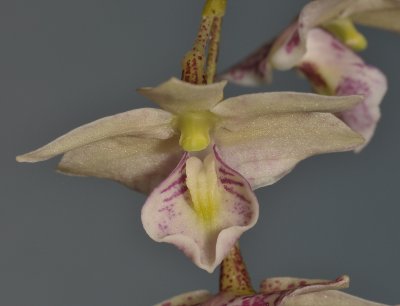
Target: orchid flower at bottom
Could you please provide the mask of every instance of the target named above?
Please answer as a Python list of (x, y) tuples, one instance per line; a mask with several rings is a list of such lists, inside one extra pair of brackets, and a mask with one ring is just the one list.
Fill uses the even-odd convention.
[(261, 282), (259, 291), (257, 292), (251, 287), (250, 280), (244, 263), (237, 245), (230, 252), (222, 264), (220, 282), (220, 293), (213, 295), (204, 290), (199, 290), (179, 295), (160, 303), (154, 306), (386, 306), (382, 304), (369, 301), (337, 290), (349, 287), (349, 276), (342, 276), (332, 281), (305, 279), (289, 277), (279, 277), (267, 279)]
[(113, 179), (141, 192), (150, 194), (143, 208), (142, 219), (146, 231), (154, 240), (172, 243), (182, 250), (200, 267), (210, 272), (216, 268), (242, 233), (254, 225), (258, 217), (258, 201), (251, 190), (274, 183), (292, 170), (299, 161), (316, 154), (351, 150), (363, 143), (364, 139), (332, 114), (355, 106), (361, 100), (361, 96), (329, 97), (312, 94), (287, 92), (250, 94), (222, 100), (225, 81), (208, 85), (194, 85), (173, 78), (154, 88), (143, 88), (139, 90), (141, 94), (160, 105), (165, 110), (149, 108), (138, 109), (97, 120), (71, 131), (37, 150), (17, 157), (20, 162), (37, 162), (63, 154), (58, 170), (67, 174)]

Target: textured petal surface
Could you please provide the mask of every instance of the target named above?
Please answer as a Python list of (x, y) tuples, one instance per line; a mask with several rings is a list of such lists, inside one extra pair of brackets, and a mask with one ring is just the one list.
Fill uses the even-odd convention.
[(171, 79), (154, 88), (147, 87), (138, 89), (138, 92), (142, 95), (156, 103), (162, 108), (173, 113), (177, 114), (189, 111), (201, 111), (208, 110), (223, 99), (223, 90), (226, 84), (226, 81), (224, 81), (207, 85), (194, 85), (174, 78)]
[(352, 19), (357, 23), (367, 26), (375, 27), (387, 30), (393, 31), (400, 32), (400, 1), (396, 2), (397, 7), (388, 9), (372, 11), (368, 11), (352, 15)]
[(153, 306), (192, 306), (197, 305), (206, 301), (210, 299), (212, 295), (208, 292), (203, 290), (198, 290), (191, 292), (182, 294), (169, 299), (162, 302)]
[(300, 69), (307, 78), (312, 82), (313, 86), (317, 92), (325, 92), (329, 94), (341, 96), (357, 94), (364, 96), (362, 102), (351, 109), (339, 112), (337, 115), (355, 131), (363, 135), (367, 142), (363, 144), (364, 147), (371, 138), (373, 134), (380, 116), (380, 111), (379, 106), (387, 90), (387, 84), (385, 76), (376, 68), (366, 64), (361, 58), (328, 33), (320, 29), (314, 29), (309, 32), (307, 43), (307, 52), (301, 61)]
[(285, 291), (291, 291), (291, 294), (295, 293), (296, 295), (305, 293), (316, 292), (326, 290), (349, 288), (349, 276), (342, 276), (333, 281), (322, 280), (312, 279), (305, 279), (288, 277), (284, 277), (270, 278), (263, 281), (260, 285), (260, 292), (267, 294), (275, 293)]
[(360, 16), (366, 13), (394, 8), (398, 8), (400, 5), (400, 1), (396, 0), (319, 0), (317, 1), (312, 1), (304, 7), (299, 17), (299, 21), (305, 31), (307, 31), (314, 27), (318, 26), (338, 18), (352, 18), (356, 15)]
[[(204, 302), (198, 304), (198, 306), (384, 306), (384, 304), (377, 303), (366, 300), (338, 291), (337, 289), (347, 288), (349, 283), (349, 278), (346, 276), (342, 276), (333, 281), (319, 280), (314, 280), (284, 277), (268, 279), (262, 282), (260, 293), (249, 295), (235, 295), (230, 292), (223, 292), (210, 298)], [(155, 306), (162, 306), (162, 304)], [(164, 305), (169, 306), (169, 304)]]
[(298, 296), (287, 297), (284, 302), (281, 303), (282, 306), (308, 306), (310, 305), (327, 306), (384, 306), (383, 304), (370, 301), (338, 291), (334, 290), (328, 290), (330, 291), (317, 292), (308, 294), (296, 295)]
[(17, 157), (17, 161), (22, 162), (36, 162), (46, 160), (55, 156), (85, 145), (117, 136), (133, 136), (166, 139), (173, 136), (174, 132), (171, 126), (172, 115), (162, 110), (149, 108), (142, 108), (103, 118), (77, 128), (51, 142), (48, 144), (34, 151)]
[(363, 143), (363, 138), (354, 132), (332, 114), (322, 113), (282, 113), (258, 117), (251, 120), (224, 120), (224, 126), (215, 131), (215, 141), (225, 162), (231, 167), (240, 173), (247, 179), (254, 189), (274, 183), (290, 171), (298, 162), (307, 157), (317, 154), (351, 150)]
[(139, 192), (148, 193), (161, 183), (177, 165), (183, 153), (179, 146), (177, 137), (165, 140), (145, 138), (141, 138), (129, 136), (119, 136), (117, 137), (109, 138), (80, 147), (67, 152), (63, 157), (58, 167), (61, 172), (65, 174), (87, 176), (91, 176), (110, 179), (117, 181)]
[(236, 172), (223, 163), (216, 152), (209, 155), (202, 161), (196, 157), (190, 157), (186, 154), (182, 159), (178, 166), (164, 182), (153, 191), (143, 207), (142, 214), (142, 220), (145, 230), (154, 241), (173, 243), (193, 260), (196, 265), (210, 272), (214, 270), (220, 263), (243, 232), (249, 229), (255, 224), (258, 217), (258, 202), (246, 180)]
[(362, 101), (362, 96), (333, 97), (329, 96), (325, 96), (307, 93), (285, 92), (272, 92), (270, 93), (261, 93), (244, 95), (231, 98), (225, 100), (212, 109), (212, 112), (222, 117), (236, 117), (241, 119), (252, 118), (270, 114), (304, 112), (339, 112), (353, 107)]

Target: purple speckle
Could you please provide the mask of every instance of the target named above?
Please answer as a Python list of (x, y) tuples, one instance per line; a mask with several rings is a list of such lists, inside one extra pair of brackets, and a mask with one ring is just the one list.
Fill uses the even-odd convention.
[(299, 32), (296, 28), (296, 30), (292, 35), (288, 42), (287, 43), (286, 42), (285, 49), (287, 53), (292, 53), (293, 49), (300, 45), (300, 37)]

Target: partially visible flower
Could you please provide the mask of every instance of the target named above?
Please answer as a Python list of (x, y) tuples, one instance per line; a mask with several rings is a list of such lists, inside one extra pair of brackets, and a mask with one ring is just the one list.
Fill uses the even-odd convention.
[(377, 69), (366, 63), (352, 51), (366, 48), (367, 41), (363, 35), (354, 28), (353, 22), (400, 32), (400, 0), (378, 0), (374, 1), (358, 0), (314, 0), (305, 6), (296, 21), (285, 30), (272, 42), (266, 44), (243, 61), (229, 69), (222, 77), (233, 82), (244, 85), (257, 85), (270, 82), (273, 68), (285, 70), (297, 67), (310, 81), (317, 93), (332, 95), (362, 94), (365, 100), (353, 109), (338, 113), (338, 116), (354, 130), (362, 134), (367, 141), (358, 150), (367, 144), (373, 134), (380, 116), (379, 106), (387, 89), (386, 77)]
[(348, 294), (338, 291), (337, 289), (347, 288), (349, 283), (349, 279), (346, 275), (332, 281), (303, 279), (287, 277), (265, 279), (261, 284), (259, 292), (253, 294), (241, 295), (236, 295), (230, 292), (223, 292), (217, 295), (213, 296), (209, 292), (201, 290), (187, 293), (174, 297), (154, 306), (385, 306), (382, 304), (370, 301)]
[(276, 50), (271, 58), (272, 65), (278, 69), (289, 69), (296, 66), (306, 52), (307, 37), (310, 30), (317, 27), (321, 27), (332, 33), (346, 45), (355, 50), (362, 50), (366, 48), (367, 44), (366, 38), (354, 27), (353, 22), (364, 25), (400, 32), (400, 0), (314, 0), (304, 7), (299, 16), (298, 21), (286, 34), (282, 40), (282, 44), (275, 46)]
[(238, 247), (235, 246), (224, 261), (222, 265), (220, 281), (220, 289), (218, 294), (214, 295), (204, 290), (195, 291), (179, 295), (154, 306), (383, 306), (385, 305), (365, 300), (337, 290), (349, 287), (349, 276), (342, 276), (332, 281), (304, 279), (289, 277), (280, 277), (267, 279), (261, 282), (259, 291), (257, 293), (251, 286), (250, 279)]
[(185, 252), (198, 266), (211, 272), (222, 260), (241, 234), (256, 223), (258, 216), (258, 202), (252, 190), (275, 182), (287, 173), (301, 160), (309, 156), (322, 153), (351, 150), (360, 145), (363, 139), (330, 113), (344, 110), (357, 104), (362, 97), (356, 96), (339, 98), (297, 93), (265, 93), (245, 95), (223, 100), (224, 82), (207, 85), (193, 85), (173, 78), (155, 88), (142, 88), (138, 92), (159, 104), (164, 110), (147, 108), (134, 110), (101, 119), (73, 130), (41, 148), (16, 158), (22, 162), (35, 162), (45, 160), (64, 153), (58, 168), (62, 173), (113, 179), (139, 191), (150, 194), (142, 210), (142, 222), (147, 233), (156, 241), (172, 243)]

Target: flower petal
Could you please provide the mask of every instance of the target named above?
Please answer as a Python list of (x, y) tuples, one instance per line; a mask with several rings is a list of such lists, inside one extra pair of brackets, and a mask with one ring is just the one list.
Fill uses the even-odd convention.
[(334, 290), (328, 290), (330, 291), (325, 291), (306, 294), (302, 294), (293, 296), (289, 296), (282, 301), (280, 305), (283, 306), (307, 306), (311, 305), (326, 306), (364, 306), (384, 306), (384, 304), (374, 302), (370, 301), (338, 291)]
[(270, 57), (283, 45), (284, 45), (289, 38), (297, 28), (297, 23), (294, 23), (286, 29), (275, 39), (265, 44), (254, 52), (249, 56), (224, 72), (217, 78), (227, 80), (236, 84), (247, 86), (255, 86), (266, 83), (270, 83), (272, 80), (272, 66), (270, 62)]
[(211, 294), (207, 291), (203, 290), (198, 290), (196, 291), (190, 292), (179, 295), (164, 301), (154, 306), (193, 306), (205, 302), (211, 298)]
[(312, 305), (325, 306), (329, 306), (333, 305), (338, 306), (346, 306), (350, 305), (355, 306), (373, 306), (384, 305), (361, 299), (336, 290), (337, 289), (347, 288), (349, 283), (349, 278), (346, 276), (342, 276), (333, 281), (313, 280), (290, 278), (277, 278), (265, 280), (261, 285), (262, 291), (267, 298), (264, 302), (271, 304), (272, 300), (275, 306), (307, 306)]
[(224, 128), (216, 129), (214, 137), (222, 157), (227, 164), (245, 177), (254, 189), (274, 183), (285, 175), (300, 161), (310, 156), (323, 153), (346, 151), (351, 150), (363, 143), (363, 138), (349, 128), (332, 114), (320, 113), (277, 113), (256, 118), (243, 120), (238, 119), (224, 120)]
[(172, 115), (162, 110), (149, 108), (142, 108), (103, 118), (77, 128), (58, 138), (46, 145), (34, 151), (17, 157), (17, 161), (22, 162), (36, 162), (46, 160), (63, 153), (88, 144), (117, 136), (133, 136), (166, 139), (175, 135), (170, 123), (172, 119)]
[(284, 42), (279, 46), (277, 46), (271, 54), (270, 58), (270, 62), (273, 67), (279, 70), (288, 70), (296, 66), (306, 51), (305, 44), (307, 32), (298, 22), (283, 33), (286, 33)]
[(109, 138), (82, 146), (67, 152), (63, 157), (57, 169), (65, 174), (87, 176), (91, 176), (110, 179), (117, 181), (133, 189), (146, 194), (150, 192), (164, 180), (174, 168), (179, 161), (183, 153), (178, 144), (178, 138), (174, 137), (170, 139), (164, 140), (126, 136), (120, 136)]
[[(351, 109), (339, 112), (338, 116), (345, 122), (355, 131), (361, 134), (367, 141), (362, 145), (365, 146), (371, 138), (373, 134), (380, 116), (380, 111), (379, 106), (387, 90), (387, 84), (385, 76), (376, 68), (366, 64), (361, 58), (328, 33), (320, 29), (314, 29), (309, 32), (307, 43), (307, 53), (303, 58), (299, 68), (308, 79), (312, 82), (313, 86), (317, 92), (325, 92), (334, 95), (343, 96), (347, 95), (358, 94), (363, 96), (362, 102)], [(362, 147), (357, 148), (359, 151)]]
[(269, 62), (269, 56), (272, 48), (273, 42), (268, 42), (244, 59), (237, 64), (233, 66), (228, 69), (217, 78), (227, 80), (230, 82), (246, 86), (256, 86), (260, 84), (266, 83), (270, 83), (272, 80), (272, 67)]
[(321, 280), (286, 277), (270, 278), (263, 281), (260, 285), (260, 292), (267, 294), (276, 293), (284, 291), (291, 291), (291, 294), (295, 293), (298, 294), (306, 293), (315, 292), (326, 290), (338, 289), (349, 288), (349, 276), (342, 276), (333, 281)]
[(197, 157), (185, 155), (177, 167), (165, 181), (153, 191), (144, 205), (142, 212), (142, 221), (146, 231), (153, 240), (160, 242), (166, 242), (174, 244), (193, 260), (196, 265), (211, 273), (220, 263), (243, 232), (249, 229), (255, 224), (258, 217), (258, 202), (249, 185), (243, 177), (223, 163), (215, 150), (214, 155), (210, 154), (202, 161)]
[(374, 12), (390, 9), (399, 8), (400, 4), (399, 1), (383, 0), (366, 1), (364, 0), (319, 0), (317, 1), (313, 1), (304, 6), (299, 17), (299, 22), (303, 31), (307, 31), (313, 28), (327, 23), (335, 19), (353, 18), (355, 16), (360, 16)]
[(317, 1), (312, 1), (306, 5), (304, 7), (300, 13), (296, 25), (291, 27), (291, 34), (286, 36), (285, 42), (281, 46), (276, 48), (275, 52), (271, 56), (270, 60), (274, 68), (281, 70), (288, 70), (296, 66), (302, 58), (306, 52), (306, 43), (309, 31), (315, 27), (320, 26), (339, 17), (347, 17), (346, 10), (356, 1), (352, 0), (321, 0)]
[(223, 81), (207, 85), (197, 85), (188, 83), (172, 77), (171, 79), (154, 88), (148, 87), (138, 89), (138, 92), (142, 95), (156, 103), (162, 108), (173, 113), (177, 114), (189, 111), (204, 111), (208, 110), (223, 99), (223, 90), (227, 81)]
[(281, 113), (310, 112), (339, 112), (353, 107), (362, 101), (362, 96), (355, 96), (337, 97), (325, 96), (307, 93), (285, 92), (273, 92), (269, 93), (261, 93), (242, 95), (224, 100), (212, 109), (213, 113), (221, 117), (236, 117), (242, 119), (259, 117), (264, 115)]
[(391, 1), (395, 7), (389, 9), (385, 9), (373, 11), (369, 11), (358, 13), (352, 15), (352, 19), (357, 23), (367, 26), (375, 27), (387, 30), (393, 31), (400, 32), (400, 3), (398, 0), (397, 2)]

